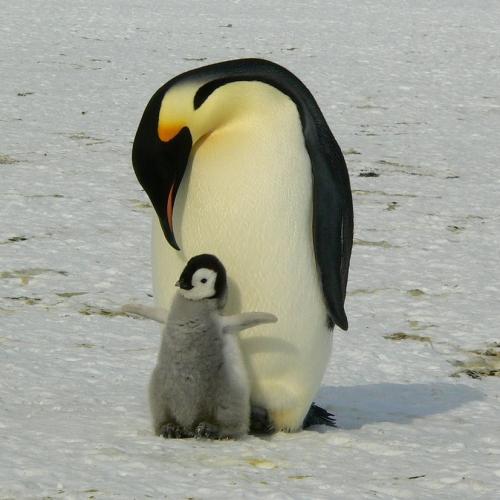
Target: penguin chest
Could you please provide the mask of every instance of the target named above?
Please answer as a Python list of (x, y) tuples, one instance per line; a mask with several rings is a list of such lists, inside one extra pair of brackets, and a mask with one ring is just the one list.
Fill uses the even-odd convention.
[(186, 184), (185, 209), (179, 224), (182, 241), (186, 250), (198, 246), (200, 237), (208, 236), (211, 243), (221, 242), (220, 246), (246, 248), (250, 251), (259, 251), (269, 245), (278, 244), (294, 236), (311, 219), (311, 192), (310, 163), (304, 147), (300, 143), (291, 152), (282, 143), (267, 144), (249, 140), (242, 144), (240, 140), (236, 149), (229, 133), (226, 141), (217, 148), (218, 138), (209, 139), (197, 149), (192, 159), (190, 176)]
[[(325, 313), (316, 270), (312, 238), (312, 187), (311, 164), (305, 145), (299, 116), (295, 105), (290, 105), (263, 117), (259, 114), (251, 114), (218, 129), (196, 145), (191, 154), (189, 164), (177, 196), (174, 212), (174, 231), (182, 251), (178, 252), (169, 247), (156, 221), (153, 250), (155, 290), (158, 302), (168, 307), (178, 275), (188, 259), (200, 253), (213, 253), (224, 263), (231, 279), (229, 286), (229, 300), (225, 311), (230, 314), (244, 310), (260, 310), (272, 312), (279, 317), (280, 326), (288, 317), (293, 324), (298, 311), (308, 310), (324, 324)], [(267, 326), (254, 331), (265, 331)]]
[(230, 275), (241, 288), (241, 295), (264, 293), (268, 290), (276, 290), (276, 285), (283, 284), (287, 289), (288, 277), (306, 272), (311, 273), (314, 263), (311, 236), (312, 214), (312, 186), (310, 161), (305, 147), (298, 117), (296, 123), (287, 119), (279, 127), (275, 137), (269, 137), (255, 124), (244, 123), (221, 129), (207, 138), (193, 153), (187, 177), (179, 195), (182, 200), (174, 222), (181, 246), (187, 257), (203, 252), (212, 252), (224, 262)]

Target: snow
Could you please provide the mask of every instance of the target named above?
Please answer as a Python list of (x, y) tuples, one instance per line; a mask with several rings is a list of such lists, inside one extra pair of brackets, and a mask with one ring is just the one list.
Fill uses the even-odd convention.
[[(500, 488), (500, 389), (498, 371), (500, 180), (498, 173), (500, 114), (499, 2), (394, 2), (389, 0), (341, 2), (231, 2), (37, 1), (21, 0), (2, 4), (0, 181), (0, 498), (300, 498), (495, 499)], [(151, 302), (150, 234), (151, 208), (133, 173), (130, 160), (131, 143), (143, 109), (152, 93), (172, 76), (198, 65), (249, 55), (272, 59), (294, 71), (314, 93), (346, 155), (354, 194), (356, 227), (347, 305), (350, 333), (335, 331), (333, 356), (316, 401), (337, 414), (338, 428), (220, 442), (160, 439), (151, 434), (145, 390), (160, 340), (155, 324), (109, 313), (128, 301)]]

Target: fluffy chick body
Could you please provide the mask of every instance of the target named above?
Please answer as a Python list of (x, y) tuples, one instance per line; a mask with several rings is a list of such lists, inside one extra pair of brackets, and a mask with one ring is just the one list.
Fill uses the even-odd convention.
[(248, 432), (250, 413), (250, 387), (240, 351), (238, 337), (230, 333), (225, 333), (215, 300), (189, 300), (176, 293), (162, 333), (162, 339), (156, 366), (152, 374), (149, 387), (149, 398), (154, 430), (157, 435), (168, 435), (165, 437), (186, 437), (197, 435), (204, 437), (238, 437)]

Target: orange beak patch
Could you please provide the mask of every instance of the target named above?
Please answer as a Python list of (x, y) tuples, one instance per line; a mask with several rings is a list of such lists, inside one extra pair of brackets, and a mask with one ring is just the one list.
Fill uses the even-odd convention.
[(162, 142), (168, 142), (176, 136), (184, 126), (184, 124), (178, 123), (172, 123), (166, 124), (158, 123), (158, 136)]

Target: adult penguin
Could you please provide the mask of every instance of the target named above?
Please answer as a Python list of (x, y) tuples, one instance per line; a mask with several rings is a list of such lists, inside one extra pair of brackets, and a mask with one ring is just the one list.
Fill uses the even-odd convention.
[(208, 252), (217, 255), (225, 264), (233, 281), (226, 311), (231, 314), (244, 310), (267, 310), (278, 316), (279, 322), (241, 334), (241, 346), (250, 377), (252, 406), (265, 409), (275, 430), (295, 431), (310, 423), (329, 422), (328, 414), (310, 403), (319, 387), (329, 359), (334, 324), (345, 330), (348, 326), (344, 305), (353, 233), (352, 197), (347, 169), (342, 153), (311, 93), (297, 77), (277, 64), (261, 59), (241, 59), (223, 62), (191, 70), (170, 80), (153, 95), (145, 110), (134, 141), (132, 156), (135, 173), (152, 202), (156, 212), (153, 231), (153, 274), (155, 299), (160, 306), (167, 307), (172, 298), (173, 284), (191, 256)]

